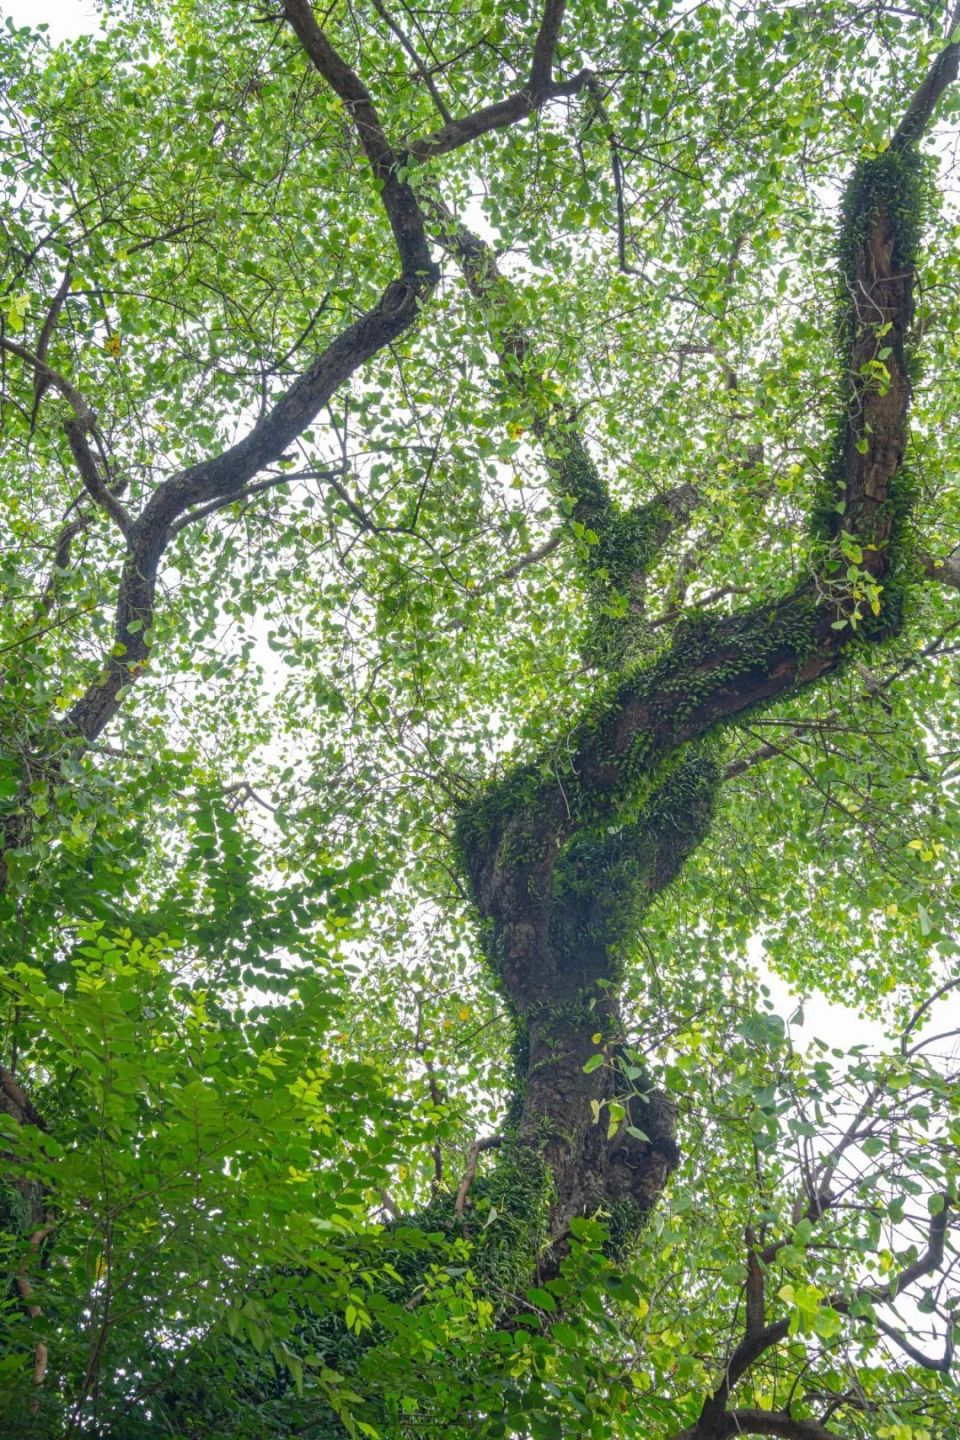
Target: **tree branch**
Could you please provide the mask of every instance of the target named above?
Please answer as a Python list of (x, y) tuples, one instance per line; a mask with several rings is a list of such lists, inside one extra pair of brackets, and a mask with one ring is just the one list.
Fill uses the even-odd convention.
[(475, 1177), (478, 1160), (480, 1153), (500, 1147), (503, 1141), (501, 1136), (491, 1136), (479, 1139), (471, 1145), (468, 1154), (465, 1170), (457, 1192), (454, 1208), (454, 1215), (459, 1219), (463, 1214), (468, 1193)]
[[(749, 1408), (739, 1408), (731, 1411), (725, 1416), (722, 1428), (717, 1431), (717, 1440), (727, 1440), (738, 1435), (746, 1434), (779, 1437), (783, 1440), (841, 1440), (836, 1432), (813, 1420), (797, 1419), (783, 1412), (775, 1412)], [(698, 1436), (700, 1432), (695, 1428), (692, 1435)]]
[[(69, 293), (72, 277), (71, 265), (68, 261), (59, 287), (52, 301), (41, 329), (36, 348), (36, 359), (45, 365), (49, 345), (52, 338), (63, 306)], [(40, 406), (45, 392), (51, 382), (49, 377), (37, 368), (34, 375), (33, 402), (30, 419), (30, 430), (32, 436)]]
[(448, 124), (452, 121), (451, 115), (436, 85), (430, 72), (410, 39), (393, 18), (381, 0), (373, 0), (374, 8), (397, 38), (414, 64), (416, 72), (427, 88), (444, 122)]
[(690, 1433), (696, 1436), (713, 1437), (715, 1433), (724, 1433), (718, 1430), (725, 1416), (727, 1400), (740, 1379), (763, 1354), (783, 1341), (789, 1333), (789, 1319), (784, 1318), (744, 1336), (732, 1353), (725, 1367), (719, 1386), (704, 1404), (697, 1424)]
[(417, 275), (434, 276), (435, 272), (420, 207), (408, 184), (397, 177), (399, 158), (386, 136), (369, 92), (359, 77), (336, 51), (315, 19), (309, 0), (283, 0), (284, 12), (312, 64), (342, 101), (350, 114), (375, 179), (380, 187), (380, 198), (392, 228), (404, 275), (412, 278)]
[(952, 1320), (948, 1320), (946, 1332), (944, 1354), (940, 1357), (929, 1357), (898, 1330), (880, 1317), (875, 1317), (874, 1322), (879, 1330), (891, 1340), (916, 1363), (928, 1370), (947, 1374), (951, 1368), (954, 1354), (953, 1327)]
[[(114, 646), (103, 676), (93, 683), (66, 716), (66, 728), (89, 741), (97, 737), (118, 709), (121, 691), (148, 662), (148, 646), (143, 637), (151, 626), (158, 566), (176, 523), (193, 508), (237, 497), (263, 469), (276, 462), (347, 379), (412, 325), (440, 275), (430, 256), (422, 214), (410, 187), (395, 176), (399, 158), (388, 141), (366, 86), (333, 48), (316, 21), (307, 0), (284, 0), (284, 12), (312, 63), (349, 110), (376, 180), (400, 255), (403, 275), (387, 286), (378, 304), (341, 332), (279, 398), (242, 440), (215, 456), (171, 477), (156, 491), (137, 522), (135, 541), (121, 579), (114, 629)], [(550, 3), (541, 32), (547, 37), (562, 15), (562, 5)]]
[(551, 99), (575, 95), (593, 79), (593, 72), (585, 67), (569, 80), (554, 82), (551, 78), (554, 57), (566, 6), (565, 0), (547, 0), (534, 46), (529, 78), (524, 88), (503, 100), (481, 108), (471, 114), (451, 120), (441, 128), (408, 144), (403, 158), (419, 162), (450, 152), (493, 130), (510, 126), (523, 119)]
[(72, 418), (64, 421), (64, 430), (79, 473), (85, 488), (95, 502), (116, 524), (129, 543), (134, 539), (136, 524), (119, 500), (104, 481), (86, 437), (86, 426), (78, 419)]
[[(939, 54), (912, 98), (891, 142), (891, 149), (902, 151), (917, 141), (926, 131), (932, 119), (935, 108), (946, 89), (956, 80), (960, 66), (960, 43), (951, 41)], [(951, 34), (960, 22), (960, 11), (954, 10), (951, 24)]]
[(479, 587), (474, 593), (481, 593), (497, 584), (516, 578), (526, 569), (542, 561), (558, 549), (565, 536), (560, 532), (555, 532), (537, 547), (493, 576), (483, 587)]
[(915, 1046), (907, 1051), (906, 1044), (907, 1040), (930, 1008), (939, 999), (960, 985), (960, 976), (955, 976), (941, 985), (917, 1007), (901, 1033), (900, 1040), (900, 1050), (903, 1055), (913, 1055), (919, 1046)]
[[(948, 1196), (942, 1195), (943, 1208), (929, 1220), (927, 1248), (922, 1255), (885, 1286), (863, 1286), (856, 1291), (855, 1299), (865, 1298), (876, 1304), (890, 1304), (914, 1282), (936, 1271), (941, 1267), (944, 1257), (945, 1238), (949, 1227), (950, 1202)], [(839, 1297), (829, 1302), (834, 1309), (849, 1308), (850, 1303)]]
[(940, 584), (956, 589), (960, 589), (960, 553), (955, 552), (944, 558), (935, 558), (926, 553), (922, 553), (919, 557), (925, 577)]
[(63, 395), (74, 411), (77, 419), (87, 427), (95, 420), (95, 412), (82, 395), (61, 373), (49, 365), (46, 361), (26, 347), (4, 336), (0, 336), (0, 348), (20, 358), (33, 368), (35, 375), (44, 378)]
[[(529, 334), (512, 316), (510, 284), (499, 269), (494, 251), (479, 237), (457, 221), (445, 206), (434, 202), (432, 209), (440, 227), (442, 242), (454, 251), (471, 293), (478, 302), (508, 383), (532, 410), (532, 429), (541, 446), (555, 493), (566, 510), (575, 537), (588, 539), (580, 554), (595, 611), (588, 649), (590, 661), (606, 669), (622, 668), (646, 638), (644, 591), (646, 575), (676, 528), (687, 520), (700, 502), (699, 490), (685, 482), (648, 502), (625, 509), (614, 501), (573, 418), (545, 385)], [(614, 596), (626, 611), (621, 617), (605, 613)]]
[[(763, 1354), (784, 1340), (789, 1332), (789, 1318), (783, 1318), (759, 1330), (748, 1330), (730, 1356), (719, 1385), (703, 1407), (698, 1425), (691, 1433), (699, 1440), (713, 1440), (716, 1435), (731, 1433), (718, 1428), (725, 1417), (727, 1400), (738, 1382)], [(857, 1299), (868, 1299), (874, 1304), (890, 1304), (915, 1281), (939, 1269), (943, 1262), (945, 1238), (948, 1226), (949, 1201), (945, 1200), (944, 1207), (938, 1215), (931, 1217), (926, 1252), (884, 1287), (860, 1286), (852, 1300), (840, 1295), (832, 1296), (826, 1303), (840, 1314), (848, 1314)], [(948, 1369), (954, 1352), (949, 1336), (943, 1361), (931, 1362), (927, 1356), (920, 1360), (908, 1341), (879, 1317), (873, 1317), (873, 1323), (928, 1369)], [(769, 1431), (774, 1435), (787, 1432)]]
[(293, 472), (268, 478), (255, 484), (250, 485), (237, 493), (214, 500), (196, 510), (191, 511), (172, 524), (170, 528), (171, 538), (182, 531), (185, 527), (221, 510), (232, 504), (248, 500), (265, 491), (306, 478), (331, 481), (343, 473), (340, 467), (326, 471), (312, 471), (306, 476), (301, 472)]

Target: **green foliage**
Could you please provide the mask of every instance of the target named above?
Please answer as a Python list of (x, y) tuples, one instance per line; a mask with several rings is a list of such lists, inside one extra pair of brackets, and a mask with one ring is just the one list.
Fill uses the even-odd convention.
[[(0, 896), (0, 1437), (219, 1440), (274, 1436), (669, 1440), (692, 1431), (742, 1332), (750, 1256), (763, 1258), (765, 1320), (783, 1333), (741, 1378), (729, 1404), (826, 1422), (850, 1440), (953, 1440), (957, 1386), (879, 1328), (883, 1319), (924, 1356), (939, 1356), (958, 1319), (954, 1279), (930, 1271), (887, 1302), (957, 1207), (958, 1116), (951, 1033), (958, 887), (956, 592), (926, 583), (923, 552), (949, 556), (960, 533), (960, 219), (949, 176), (887, 141), (940, 44), (926, 14), (846, 0), (810, 7), (568, 4), (551, 72), (559, 84), (589, 65), (597, 83), (402, 172), (427, 214), (436, 198), (485, 236), (503, 275), (490, 307), (468, 294), (452, 261), (411, 327), (352, 373), (256, 480), (169, 537), (140, 668), (107, 730), (84, 747), (63, 720), (111, 659), (126, 540), (81, 481), (64, 429), (69, 392), (36, 383), (36, 353), (97, 412), (91, 452), (130, 514), (253, 426), (376, 309), (398, 270), (392, 229), (350, 113), (279, 16), (232, 0), (106, 0), (101, 31), (61, 46), (9, 24), (0, 93), (0, 817), (5, 885)], [(500, 101), (525, 85), (540, 13), (536, 6), (453, 0), (430, 13), (338, 4), (315, 15), (365, 85), (398, 152), (445, 123), (430, 87), (454, 117)], [(857, 404), (883, 390), (893, 343), (903, 344), (914, 389), (909, 447), (880, 516), (891, 561), (877, 590), (866, 533), (835, 507)], [(848, 295), (870, 216), (890, 215), (897, 268), (922, 272), (914, 325), (849, 375), (857, 330)], [(778, 985), (847, 1004), (876, 1023), (869, 1043), (811, 1035), (770, 998)], [(849, 625), (842, 660), (808, 686), (829, 606)], [(506, 928), (547, 938), (551, 973), (524, 973)], [(654, 1209), (629, 1188), (661, 1144), (664, 1188)], [(567, 1111), (531, 1118), (527, 1098), (545, 1075)], [(681, 1156), (658, 1130), (665, 1103), (675, 1103)], [(836, 1154), (829, 1196), (810, 1189)], [(38, 1196), (54, 1229), (35, 1240)], [(20, 1092), (43, 1123), (20, 1124)]]

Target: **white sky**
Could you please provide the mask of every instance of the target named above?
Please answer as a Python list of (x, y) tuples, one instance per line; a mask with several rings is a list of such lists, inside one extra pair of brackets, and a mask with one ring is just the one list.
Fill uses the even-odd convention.
[(9, 17), (19, 26), (45, 23), (49, 25), (51, 38), (57, 41), (95, 30), (98, 26), (93, 0), (0, 0), (0, 17)]

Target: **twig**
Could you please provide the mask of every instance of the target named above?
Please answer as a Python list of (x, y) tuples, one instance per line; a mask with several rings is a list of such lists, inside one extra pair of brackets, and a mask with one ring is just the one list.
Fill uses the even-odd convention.
[(426, 86), (445, 124), (450, 124), (452, 120), (451, 114), (434, 82), (431, 74), (410, 39), (392, 17), (380, 0), (373, 0), (374, 8), (397, 38), (412, 60), (419, 76)]
[(462, 1217), (468, 1193), (475, 1177), (479, 1155), (483, 1152), (501, 1147), (504, 1138), (496, 1135), (477, 1140), (472, 1144), (468, 1153), (467, 1162), (464, 1174), (459, 1186), (455, 1202), (454, 1213), (458, 1219)]
[(272, 488), (307, 478), (312, 479), (333, 480), (340, 470), (325, 471), (293, 472), (271, 477), (231, 494), (216, 499), (183, 516), (170, 527), (171, 538), (188, 526), (233, 504), (247, 500)]
[(77, 418), (71, 418), (64, 422), (64, 430), (84, 486), (95, 502), (114, 522), (128, 541), (133, 538), (135, 523), (115, 494), (104, 481), (86, 438), (87, 424)]

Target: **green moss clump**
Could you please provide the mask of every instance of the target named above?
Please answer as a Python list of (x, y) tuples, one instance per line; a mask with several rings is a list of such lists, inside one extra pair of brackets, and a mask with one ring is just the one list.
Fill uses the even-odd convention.
[(646, 1212), (631, 1198), (623, 1197), (612, 1206), (607, 1222), (608, 1238), (606, 1249), (611, 1259), (620, 1262), (626, 1259), (648, 1217)]
[(512, 1297), (529, 1284), (537, 1256), (548, 1242), (548, 1225), (551, 1205), (555, 1197), (552, 1175), (543, 1155), (532, 1145), (508, 1138), (489, 1174), (474, 1182), (469, 1197), (470, 1205), (466, 1227), (473, 1243), (470, 1268), (481, 1291), (507, 1305)]
[(0, 1181), (0, 1230), (18, 1237), (29, 1231), (33, 1222), (34, 1212), (31, 1200), (13, 1185)]
[(550, 943), (565, 973), (578, 975), (582, 983), (596, 978), (619, 979), (619, 966), (613, 958), (633, 933), (652, 898), (677, 875), (685, 859), (698, 847), (708, 830), (721, 774), (713, 751), (704, 745), (685, 755), (628, 824), (580, 832), (554, 866)]
[[(913, 145), (900, 149), (889, 149), (860, 161), (844, 193), (838, 247), (837, 330), (840, 394), (829, 457), (814, 497), (809, 524), (813, 539), (826, 546), (853, 523), (843, 512), (848, 444), (863, 386), (860, 377), (853, 373), (855, 348), (868, 323), (860, 317), (856, 303), (863, 246), (867, 243), (871, 226), (881, 216), (887, 216), (893, 237), (892, 264), (894, 273), (905, 278), (907, 306), (889, 335), (877, 335), (877, 349), (889, 345), (902, 372), (912, 379), (916, 376), (916, 360), (908, 342), (907, 330), (913, 317), (910, 281), (917, 262), (932, 191), (930, 160)], [(891, 562), (906, 533), (900, 521), (909, 510), (914, 490), (903, 467), (892, 485), (884, 513), (893, 513), (893, 530), (889, 543)], [(869, 534), (858, 537), (869, 543)], [(885, 606), (891, 597), (884, 594)]]

